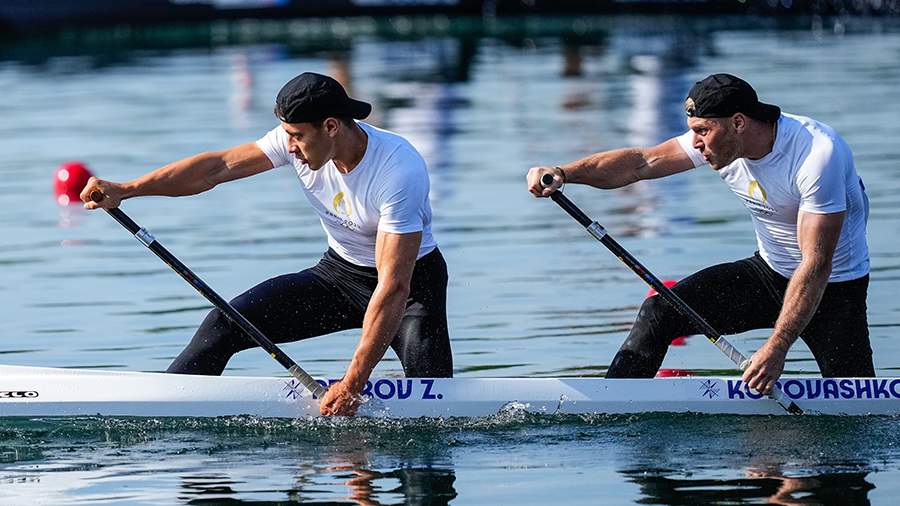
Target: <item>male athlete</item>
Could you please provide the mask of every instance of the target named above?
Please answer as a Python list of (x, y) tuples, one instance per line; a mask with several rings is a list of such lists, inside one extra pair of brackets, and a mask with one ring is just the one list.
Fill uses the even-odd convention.
[[(80, 196), (88, 209), (117, 207), (125, 198), (150, 195), (183, 196), (208, 191), (218, 184), (258, 174), (278, 166), (291, 165), (296, 169), (301, 189), (315, 210), (327, 235), (329, 248), (317, 265), (300, 272), (287, 274), (264, 281), (231, 301), (232, 305), (275, 343), (290, 342), (352, 328), (363, 328), (360, 341), (342, 380), (331, 386), (319, 405), (323, 415), (353, 415), (358, 405), (358, 394), (390, 345), (398, 356), (408, 377), (452, 377), (452, 360), (446, 318), (447, 267), (431, 232), (432, 213), (429, 201), (429, 178), (424, 160), (408, 140), (360, 121), (370, 115), (371, 105), (349, 98), (342, 86), (330, 77), (306, 72), (289, 81), (277, 94), (275, 112), (281, 124), (257, 141), (216, 152), (205, 152), (161, 167), (133, 181), (117, 183), (92, 178)], [(211, 311), (186, 348), (166, 370), (170, 373), (220, 375), (233, 354), (256, 345), (218, 310)], [(106, 196), (97, 204), (89, 198), (96, 189)]]
[[(774, 328), (768, 340), (752, 356), (742, 378), (750, 388), (769, 394), (783, 371), (787, 351), (799, 336), (808, 344), (824, 377), (872, 377), (874, 373), (866, 316), (869, 258), (865, 233), (869, 207), (863, 184), (856, 172), (850, 147), (831, 127), (809, 118), (780, 112), (780, 108), (760, 102), (754, 89), (742, 79), (726, 74), (714, 74), (693, 85), (684, 104), (689, 131), (651, 148), (629, 148), (598, 153), (560, 167), (534, 167), (527, 174), (528, 190), (537, 197), (547, 197), (564, 183), (580, 183), (606, 189), (623, 187), (640, 180), (658, 178), (682, 172), (708, 163), (748, 208), (757, 234), (758, 252), (749, 258), (706, 268), (680, 281), (672, 290), (722, 334), (731, 334), (759, 328)], [(644, 301), (632, 330), (608, 369), (607, 378), (654, 377), (673, 338), (695, 332), (692, 324), (663, 299), (655, 296)], [(555, 180), (549, 188), (541, 187), (541, 177), (549, 172)]]

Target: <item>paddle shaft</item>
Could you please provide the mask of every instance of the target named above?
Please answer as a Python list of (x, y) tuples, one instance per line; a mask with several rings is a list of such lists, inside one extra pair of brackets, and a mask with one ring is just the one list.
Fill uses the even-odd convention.
[[(118, 208), (106, 210), (114, 219), (130, 232), (143, 244), (171, 268), (208, 300), (231, 321), (243, 330), (247, 335), (285, 368), (295, 378), (316, 397), (321, 399), (327, 390), (313, 378), (268, 338), (252, 323), (204, 282), (156, 240), (151, 233), (136, 224), (128, 215)], [(96, 201), (102, 200), (102, 193), (96, 196), (92, 193), (91, 198)]]
[[(694, 325), (734, 363), (743, 371), (749, 359), (737, 349), (677, 295), (671, 289), (667, 287), (616, 241), (612, 238), (600, 224), (592, 220), (585, 214), (559, 190), (551, 194), (550, 198), (587, 230), (589, 234), (602, 243), (617, 257), (685, 317), (689, 318)], [(791, 414), (802, 414), (802, 409), (784, 395), (782, 391), (775, 387), (769, 397), (775, 400)], [(545, 174), (541, 181), (542, 185), (549, 186), (553, 181), (553, 175)]]

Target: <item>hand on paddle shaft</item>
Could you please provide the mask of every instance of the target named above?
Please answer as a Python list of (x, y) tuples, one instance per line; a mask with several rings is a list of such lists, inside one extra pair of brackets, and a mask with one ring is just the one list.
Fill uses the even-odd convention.
[[(750, 361), (707, 322), (670, 289), (665, 285), (607, 233), (600, 224), (592, 220), (564, 195), (559, 190), (559, 177), (564, 181), (564, 175), (559, 168), (535, 167), (529, 171), (527, 179), (530, 192), (539, 197), (549, 197), (586, 229), (589, 234), (599, 241), (643, 280), (656, 290), (660, 296), (686, 317), (714, 344), (734, 363), (743, 369), (750, 363), (750, 367), (744, 377), (749, 376), (758, 389), (769, 389), (769, 396), (788, 412), (794, 414), (804, 413), (802, 409), (784, 395), (782, 391), (776, 387), (775, 382), (780, 375), (784, 360), (777, 355), (777, 350), (764, 346), (754, 356), (755, 365)], [(537, 193), (535, 183), (544, 188)], [(553, 172), (559, 169), (559, 175)]]
[(784, 369), (787, 349), (771, 344), (770, 339), (750, 357), (745, 366), (742, 378), (748, 387), (764, 394), (768, 395), (772, 393)]
[(106, 210), (118, 208), (124, 195), (123, 185), (99, 179), (92, 176), (88, 181), (81, 193), (80, 198), (84, 203), (85, 209), (96, 209), (101, 208)]
[[(258, 328), (206, 284), (156, 240), (147, 230), (140, 227), (123, 212), (117, 208), (124, 193), (121, 185), (91, 178), (80, 196), (88, 209), (103, 208), (117, 221), (149, 249), (174, 270), (209, 301), (225, 316), (286, 369), (308, 390), (320, 400), (320, 412), (324, 415), (353, 415), (358, 405), (358, 393), (347, 390), (341, 382), (336, 384), (328, 391), (322, 386), (262, 333)], [(115, 198), (105, 194), (104, 190), (110, 192)]]
[[(528, 191), (537, 197), (548, 197), (561, 188), (565, 182), (565, 177), (563, 171), (558, 167), (532, 167), (527, 174), (527, 179)], [(544, 175), (550, 176), (545, 180)]]
[(354, 414), (362, 402), (362, 398), (359, 392), (360, 389), (351, 387), (343, 378), (341, 381), (331, 384), (328, 390), (320, 401), (320, 411), (323, 415), (330, 416), (350, 416)]

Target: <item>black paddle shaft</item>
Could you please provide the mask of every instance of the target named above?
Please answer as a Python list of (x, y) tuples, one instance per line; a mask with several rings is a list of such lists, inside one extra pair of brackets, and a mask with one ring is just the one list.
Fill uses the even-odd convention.
[[(618, 258), (681, 313), (690, 319), (700, 332), (706, 336), (711, 342), (716, 343), (722, 336), (716, 330), (660, 280), (648, 270), (634, 257), (606, 232), (604, 228), (589, 218), (560, 191), (556, 191), (549, 197), (584, 227), (602, 243)], [(739, 366), (747, 358), (741, 355), (736, 362)]]
[[(118, 208), (105, 209), (112, 217), (208, 300), (231, 321), (244, 331), (247, 335), (285, 368), (306, 388), (316, 397), (321, 399), (327, 390), (313, 378), (268, 338), (251, 322), (219, 295), (163, 246), (147, 231), (134, 222), (128, 215)], [(99, 202), (105, 197), (102, 193), (96, 191), (91, 194), (92, 201)]]
[[(740, 369), (744, 369), (748, 361), (747, 357), (728, 341), (676, 294), (648, 270), (616, 241), (612, 238), (600, 224), (592, 220), (564, 195), (561, 190), (557, 190), (550, 195), (551, 199), (584, 227), (594, 237), (603, 244), (617, 257), (678, 311), (687, 318)], [(803, 410), (794, 402), (785, 397), (784, 393), (776, 387), (770, 396), (791, 414), (802, 414)], [(548, 188), (553, 182), (553, 177), (550, 173), (542, 175), (541, 184)]]

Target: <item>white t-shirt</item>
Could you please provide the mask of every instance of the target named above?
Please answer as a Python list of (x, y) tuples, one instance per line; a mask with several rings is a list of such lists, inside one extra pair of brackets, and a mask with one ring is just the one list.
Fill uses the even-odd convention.
[[(845, 211), (844, 221), (834, 255), (830, 282), (853, 280), (869, 273), (869, 258), (866, 237), (866, 224), (869, 212), (869, 204), (861, 178), (857, 175), (849, 146), (831, 127), (810, 118), (783, 113), (778, 121), (776, 140), (771, 152), (759, 160), (740, 158), (718, 171), (720, 176), (741, 199), (750, 212), (755, 227), (760, 254), (767, 264), (783, 276), (790, 278), (802, 259), (797, 236), (798, 211), (823, 214)], [(693, 132), (689, 131), (676, 138), (696, 167), (706, 163), (700, 152), (693, 148)]]
[(418, 259), (435, 249), (436, 243), (431, 233), (432, 212), (429, 200), (429, 179), (425, 162), (410, 143), (398, 135), (361, 122), (356, 122), (368, 136), (366, 151), (358, 165), (347, 174), (340, 173), (331, 160), (317, 171), (312, 170), (289, 152), (287, 134), (281, 126), (274, 128), (256, 143), (275, 166), (291, 165), (295, 168), (305, 194), (316, 212), (327, 235), (329, 246), (347, 261), (360, 266), (375, 267), (375, 244), (378, 231), (401, 234), (423, 232)]

